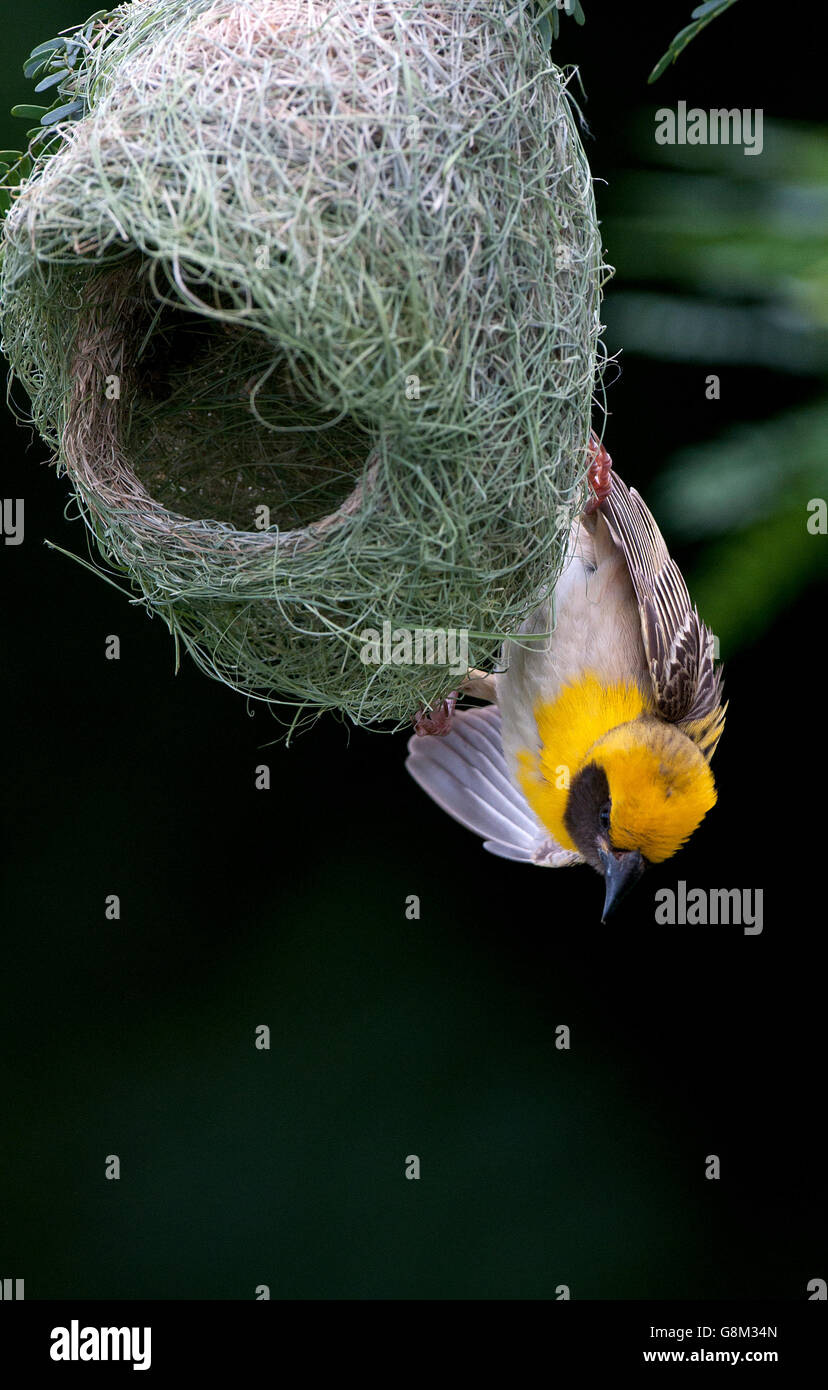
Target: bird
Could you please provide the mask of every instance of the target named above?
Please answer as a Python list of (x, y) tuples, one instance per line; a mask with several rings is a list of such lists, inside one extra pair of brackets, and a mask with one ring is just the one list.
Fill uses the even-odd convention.
[[(496, 673), (472, 671), (457, 691), (416, 719), (405, 765), (414, 779), (446, 813), (484, 838), (484, 849), (503, 858), (556, 869), (586, 862), (605, 880), (602, 922), (606, 922), (649, 866), (667, 861), (686, 843), (718, 798), (710, 763), (724, 727), (726, 712), (713, 634), (693, 605), (683, 577), (642, 497), (621, 480), (604, 445), (593, 432), (587, 445), (589, 500), (570, 530), (566, 561), (550, 596), (541, 600), (517, 632), (504, 642)], [(469, 695), (488, 703), (456, 710), (457, 695)]]

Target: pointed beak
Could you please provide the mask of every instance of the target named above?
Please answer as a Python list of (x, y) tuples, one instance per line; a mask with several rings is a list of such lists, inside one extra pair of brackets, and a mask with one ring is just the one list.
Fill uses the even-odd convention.
[(602, 923), (606, 921), (618, 905), (642, 875), (646, 866), (642, 855), (638, 850), (613, 852), (608, 849), (599, 848), (598, 853), (605, 879), (606, 889), (602, 915)]

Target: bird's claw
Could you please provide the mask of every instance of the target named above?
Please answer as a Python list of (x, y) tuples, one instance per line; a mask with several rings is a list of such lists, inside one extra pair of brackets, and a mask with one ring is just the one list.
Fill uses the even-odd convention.
[(458, 691), (453, 691), (430, 710), (420, 709), (414, 718), (413, 723), (415, 734), (419, 736), (445, 736), (450, 730), (458, 697)]
[(592, 495), (585, 508), (586, 515), (592, 513), (605, 501), (611, 490), (612, 461), (609, 453), (593, 431), (590, 436), (589, 448), (592, 458), (588, 471), (588, 481)]

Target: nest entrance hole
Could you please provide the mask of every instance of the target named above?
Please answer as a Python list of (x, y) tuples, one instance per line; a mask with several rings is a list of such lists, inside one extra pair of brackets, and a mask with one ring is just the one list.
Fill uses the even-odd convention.
[(242, 532), (274, 525), (287, 530), (306, 527), (331, 515), (354, 493), (373, 443), (369, 432), (348, 417), (338, 419), (315, 403), (306, 365), (281, 353), (261, 334), (241, 325), (198, 314), (148, 297), (141, 299), (128, 331), (135, 349), (124, 454), (139, 481), (162, 507), (191, 519), (227, 522)]

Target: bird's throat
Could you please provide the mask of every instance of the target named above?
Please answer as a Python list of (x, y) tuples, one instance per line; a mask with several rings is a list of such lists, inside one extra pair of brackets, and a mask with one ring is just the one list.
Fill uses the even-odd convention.
[(537, 701), (534, 712), (538, 733), (538, 749), (522, 749), (518, 754), (518, 776), (521, 787), (531, 808), (559, 844), (566, 849), (577, 849), (564, 824), (570, 783), (585, 764), (594, 745), (613, 729), (637, 719), (651, 709), (638, 685), (634, 683), (603, 684), (594, 673), (590, 672), (562, 688), (556, 699), (550, 702)]

